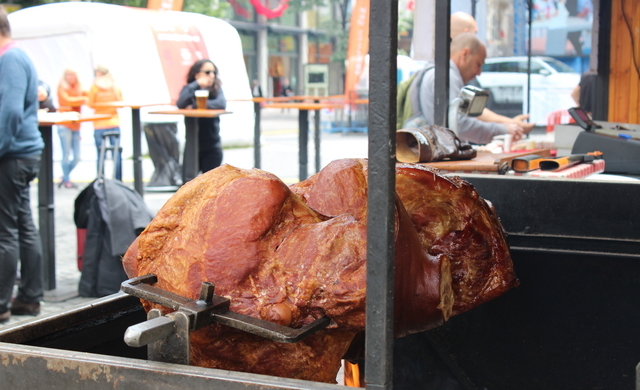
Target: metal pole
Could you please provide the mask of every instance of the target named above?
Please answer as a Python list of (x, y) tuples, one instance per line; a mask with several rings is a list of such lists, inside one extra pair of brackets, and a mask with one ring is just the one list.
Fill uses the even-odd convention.
[[(320, 122), (320, 114), (321, 110), (319, 109), (314, 111), (314, 136), (315, 158), (315, 171), (316, 173), (320, 171), (321, 167), (320, 144)], [(320, 103), (320, 100), (314, 100), (315, 103)]]
[(608, 119), (609, 83), (610, 62), (611, 54), (609, 47), (612, 25), (612, 5), (610, 1), (604, 1), (600, 0), (594, 2), (595, 9), (594, 22), (594, 30), (597, 26), (596, 49), (596, 63), (595, 68), (597, 69), (596, 98), (593, 115), (593, 119), (605, 121)]
[(254, 167), (260, 169), (261, 167), (261, 147), (260, 143), (261, 131), (261, 109), (260, 102), (254, 102), (254, 111), (255, 115), (254, 120), (255, 120), (254, 125)]
[(199, 127), (198, 118), (192, 117), (185, 117), (185, 124), (186, 136), (185, 147), (183, 157), (183, 182), (185, 183), (197, 177), (199, 170), (199, 152), (198, 137)]
[(301, 181), (305, 180), (308, 176), (308, 133), (309, 129), (308, 118), (308, 110), (299, 108), (299, 180)]
[(532, 13), (533, 15), (532, 9), (533, 5), (532, 4), (532, 0), (527, 0), (528, 4), (528, 47), (527, 54), (528, 58), (527, 77), (527, 108), (526, 113), (530, 113), (531, 99), (531, 61), (532, 41), (531, 43), (532, 35)]
[(367, 251), (367, 299), (366, 306), (365, 379), (368, 389), (393, 389), (393, 334), (394, 266), (395, 248), (394, 244), (395, 214), (395, 164), (396, 160), (395, 126), (396, 118), (397, 38), (398, 0), (371, 0), (370, 18), (370, 38), (370, 114), (368, 120), (369, 140)]
[(140, 109), (132, 107), (132, 124), (133, 146), (134, 189), (142, 196), (144, 196), (143, 177), (142, 171), (141, 142), (141, 128)]
[[(450, 20), (451, 0), (438, 0), (435, 4), (436, 19), (435, 26), (435, 58), (434, 105), (434, 124), (447, 127), (447, 117), (449, 101), (449, 69), (450, 47)], [(440, 15), (446, 15), (446, 17), (440, 17)]]
[(52, 126), (40, 126), (39, 129), (44, 140), (45, 145), (41, 157), (40, 171), (38, 177), (39, 232), (41, 237), (43, 264), (44, 290), (48, 291), (56, 289), (55, 260), (55, 230), (54, 207), (53, 173), (52, 130)]

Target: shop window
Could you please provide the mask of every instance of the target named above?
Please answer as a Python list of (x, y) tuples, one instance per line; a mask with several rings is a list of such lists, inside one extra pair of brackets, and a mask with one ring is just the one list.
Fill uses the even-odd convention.
[(333, 46), (329, 39), (316, 39), (310, 38), (308, 44), (308, 59), (309, 63), (330, 63), (333, 52)]

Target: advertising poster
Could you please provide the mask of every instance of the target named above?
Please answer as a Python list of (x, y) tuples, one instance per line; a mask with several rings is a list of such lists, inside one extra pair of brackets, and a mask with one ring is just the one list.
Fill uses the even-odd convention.
[(589, 54), (591, 50), (591, 33), (593, 17), (593, 5), (592, 0), (533, 0), (532, 31), (532, 54), (537, 55), (562, 56), (584, 56)]

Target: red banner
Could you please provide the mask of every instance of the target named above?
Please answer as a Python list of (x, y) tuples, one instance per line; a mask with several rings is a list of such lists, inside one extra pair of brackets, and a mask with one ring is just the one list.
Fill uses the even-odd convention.
[(154, 36), (160, 59), (172, 102), (176, 102), (181, 89), (186, 83), (186, 77), (189, 69), (196, 60), (209, 58), (206, 46), (198, 28), (194, 25), (187, 23), (183, 20), (177, 23), (172, 19), (170, 14), (150, 11), (143, 11), (140, 13), (145, 15)]
[(276, 8), (272, 9), (269, 8), (262, 3), (262, 0), (250, 0), (251, 4), (253, 5), (255, 9), (258, 14), (265, 15), (269, 19), (280, 17), (288, 7), (288, 0), (281, 0)]
[(355, 88), (363, 72), (365, 64), (365, 57), (368, 52), (369, 46), (369, 12), (370, 0), (357, 0), (352, 10), (347, 55), (347, 65), (345, 81), (345, 96), (349, 99), (356, 98)]

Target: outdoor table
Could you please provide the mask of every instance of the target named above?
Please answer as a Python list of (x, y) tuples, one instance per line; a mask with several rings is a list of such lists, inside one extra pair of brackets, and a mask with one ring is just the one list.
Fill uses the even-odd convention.
[(266, 107), (273, 108), (293, 108), (298, 109), (299, 117), (299, 180), (302, 181), (308, 177), (308, 136), (309, 127), (308, 122), (308, 111), (312, 110), (316, 111), (316, 126), (314, 135), (315, 143), (316, 167), (316, 171), (320, 171), (320, 141), (319, 118), (319, 111), (324, 108), (341, 108), (344, 104), (330, 103), (315, 103), (293, 102), (289, 103), (281, 102), (269, 103)]
[(53, 125), (63, 125), (82, 122), (106, 119), (110, 118), (110, 115), (78, 115), (74, 112), (72, 113), (47, 113), (38, 115), (39, 125), (39, 129), (43, 138), (45, 146), (42, 153), (40, 169), (38, 179), (38, 194), (39, 228), (42, 243), (43, 261), (44, 289), (48, 291), (56, 288), (55, 265), (55, 231), (54, 216), (53, 147), (52, 129)]
[(186, 142), (183, 157), (183, 182), (186, 182), (196, 177), (199, 171), (198, 128), (198, 118), (214, 118), (224, 114), (230, 114), (230, 111), (219, 109), (174, 109), (172, 110), (166, 110), (150, 112), (150, 114), (181, 115), (185, 117)]
[(142, 197), (144, 194), (143, 181), (142, 164), (141, 141), (141, 131), (140, 108), (150, 106), (169, 105), (156, 103), (148, 104), (134, 104), (122, 101), (114, 101), (112, 102), (98, 102), (90, 105), (91, 108), (109, 107), (112, 108), (122, 108), (129, 107), (132, 111), (132, 126), (133, 148), (133, 162), (134, 184), (134, 188)]

